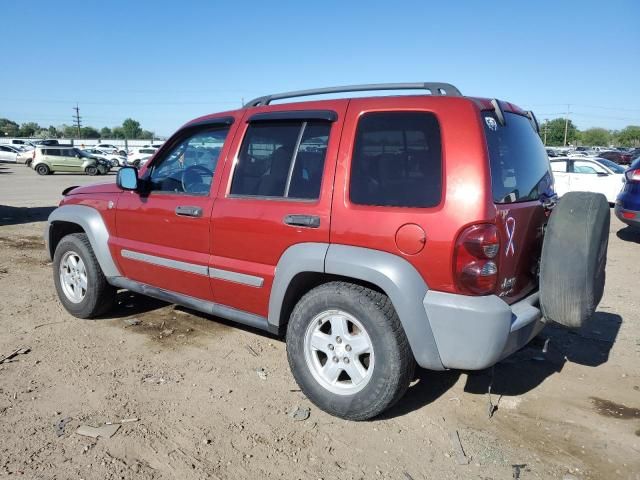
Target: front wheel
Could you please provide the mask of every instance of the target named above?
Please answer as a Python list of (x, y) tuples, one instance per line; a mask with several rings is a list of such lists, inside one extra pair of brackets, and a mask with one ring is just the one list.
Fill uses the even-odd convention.
[(294, 308), (288, 327), (286, 341), (289, 364), (296, 381), (308, 398), (321, 409), (333, 415), (350, 420), (364, 420), (377, 416), (397, 402), (404, 394), (413, 376), (415, 364), (404, 330), (389, 298), (385, 295), (365, 287), (344, 282), (332, 282), (320, 286), (307, 293)]
[(67, 311), (78, 318), (94, 318), (108, 311), (114, 305), (116, 289), (108, 284), (93, 251), (87, 236), (83, 233), (76, 233), (65, 236), (56, 247), (53, 262), (54, 283), (60, 300)]
[(85, 170), (86, 174), (92, 176), (98, 175), (99, 172), (97, 167), (95, 166), (87, 166)]
[(43, 163), (39, 164), (38, 164), (35, 169), (38, 174), (44, 176), (49, 174), (51, 172), (50, 171), (49, 167), (45, 164), (41, 164)]

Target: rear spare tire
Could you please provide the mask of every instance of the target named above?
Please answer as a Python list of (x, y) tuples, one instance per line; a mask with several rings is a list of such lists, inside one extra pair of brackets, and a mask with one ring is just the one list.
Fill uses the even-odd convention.
[(605, 271), (610, 221), (610, 210), (606, 197), (600, 193), (578, 192), (570, 192), (564, 195), (552, 212), (547, 226), (543, 244), (540, 271), (540, 301), (542, 312), (545, 318), (571, 328), (579, 328), (594, 312), (603, 295), (605, 279)]

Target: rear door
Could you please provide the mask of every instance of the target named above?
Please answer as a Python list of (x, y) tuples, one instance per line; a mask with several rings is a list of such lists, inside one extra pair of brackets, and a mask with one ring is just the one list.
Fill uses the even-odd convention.
[(543, 238), (547, 217), (541, 201), (554, 193), (552, 176), (548, 157), (541, 141), (527, 117), (516, 113), (504, 112), (505, 121), (502, 125), (493, 111), (483, 111), (482, 114), (490, 163), (493, 199), (498, 213), (496, 221), (501, 231), (501, 250), (499, 262), (498, 294), (511, 304), (537, 288), (539, 263)]
[(347, 100), (326, 102), (309, 102), (297, 107), (290, 105), (259, 107), (251, 110), (243, 121), (232, 148), (234, 161), (227, 166), (213, 213), (212, 271), (210, 275), (216, 303), (262, 316), (267, 316), (269, 297), (277, 264), (284, 252), (293, 245), (310, 242), (329, 243), (331, 201), (336, 157)]

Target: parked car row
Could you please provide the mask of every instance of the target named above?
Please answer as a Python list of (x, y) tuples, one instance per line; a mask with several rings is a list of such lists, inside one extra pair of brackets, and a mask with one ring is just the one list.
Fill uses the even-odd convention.
[(563, 148), (557, 147), (546, 147), (547, 154), (550, 158), (561, 157), (594, 157), (605, 158), (614, 162), (620, 165), (629, 165), (636, 158), (640, 155), (640, 148), (635, 148), (631, 149), (621, 148), (589, 147)]

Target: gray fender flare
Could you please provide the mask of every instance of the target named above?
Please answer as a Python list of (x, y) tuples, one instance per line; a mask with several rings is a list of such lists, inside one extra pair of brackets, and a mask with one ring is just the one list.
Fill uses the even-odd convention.
[(293, 245), (286, 250), (280, 258), (276, 268), (269, 301), (268, 324), (276, 329), (280, 326), (280, 318), (285, 295), (293, 278), (300, 273), (311, 272), (324, 273), (324, 263), (329, 244), (323, 243), (314, 243), (310, 242)]
[(278, 262), (270, 296), (268, 320), (269, 324), (276, 328), (280, 325), (281, 310), (286, 292), (293, 278), (299, 273), (312, 272), (332, 274), (365, 281), (375, 285), (386, 293), (391, 300), (402, 324), (417, 363), (422, 367), (437, 370), (444, 370), (433, 334), (423, 303), (428, 288), (424, 280), (410, 263), (401, 257), (382, 251), (353, 246), (319, 243), (301, 243), (288, 248)]
[(46, 247), (49, 254), (52, 258), (54, 253), (51, 248), (50, 243), (51, 228), (55, 222), (67, 222), (79, 225), (83, 229), (86, 234), (102, 270), (106, 277), (116, 277), (121, 275), (112, 257), (108, 246), (109, 234), (103, 219), (99, 211), (91, 207), (80, 205), (64, 205), (55, 209), (49, 216), (44, 235)]
[(426, 283), (413, 266), (406, 260), (396, 255), (382, 251), (352, 246), (332, 244), (328, 250), (325, 262), (326, 273), (355, 278), (374, 284), (384, 291), (392, 302), (402, 324), (416, 361), (422, 367), (434, 370), (444, 370), (432, 330), (423, 304), (423, 300), (428, 290)]

